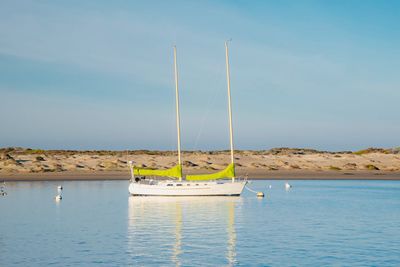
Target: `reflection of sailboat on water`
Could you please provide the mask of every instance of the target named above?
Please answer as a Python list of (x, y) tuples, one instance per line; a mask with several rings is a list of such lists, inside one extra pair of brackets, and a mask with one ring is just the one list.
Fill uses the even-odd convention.
[[(219, 257), (219, 261), (223, 261), (224, 265), (233, 266), (236, 262), (235, 207), (242, 202), (241, 198), (223, 197), (200, 198), (194, 197), (170, 198), (156, 197), (136, 198), (130, 196), (129, 201), (128, 222), (128, 253), (133, 261), (129, 264), (139, 265), (144, 262), (156, 262), (160, 265), (171, 264), (178, 266), (185, 265), (185, 258), (192, 263), (202, 259), (191, 256), (194, 244), (196, 244), (196, 255), (209, 255), (201, 249), (211, 249), (213, 253), (224, 257)], [(217, 244), (222, 241), (221, 245), (210, 246), (210, 242)], [(204, 227), (204, 224), (209, 226), (212, 221), (213, 226)], [(223, 250), (216, 254), (218, 249)], [(220, 230), (226, 228), (226, 232)]]
[[(241, 194), (247, 181), (235, 179), (235, 171), (232, 121), (230, 83), (228, 45), (226, 41), (225, 45), (226, 55), (226, 69), (227, 77), (228, 99), (229, 126), (230, 134), (230, 141), (231, 163), (223, 170), (214, 174), (192, 175), (187, 175), (186, 180), (182, 181), (181, 147), (180, 146), (180, 124), (179, 105), (178, 78), (176, 56), (176, 48), (174, 47), (175, 86), (176, 100), (176, 116), (178, 144), (178, 165), (172, 168), (164, 170), (159, 170), (149, 169), (133, 166), (132, 160), (129, 162), (131, 171), (131, 181), (129, 187), (129, 192), (133, 195), (171, 196), (237, 196)], [(149, 176), (158, 177), (166, 177), (168, 180), (162, 180), (144, 179)], [(170, 179), (180, 179), (176, 181)], [(225, 180), (229, 179), (232, 181)]]
[(235, 207), (233, 202), (229, 202), (231, 203), (228, 203), (228, 208), (229, 212), (228, 217), (227, 231), (228, 235), (227, 250), (227, 255), (226, 257), (228, 262), (228, 266), (233, 266), (236, 262), (236, 241), (237, 235), (236, 237), (235, 222)]

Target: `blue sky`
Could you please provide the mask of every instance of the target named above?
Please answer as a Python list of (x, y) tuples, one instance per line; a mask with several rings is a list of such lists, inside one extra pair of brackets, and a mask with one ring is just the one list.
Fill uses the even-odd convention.
[(266, 149), (274, 147), (304, 147), (332, 150), (354, 150), (372, 146), (381, 147), (399, 147), (400, 125), (399, 101), (400, 97), (400, 1), (331, 1), (48, 1), (1, 1), (0, 7), (0, 146), (19, 146), (52, 149), (176, 149), (172, 45), (177, 44), (181, 95), (182, 149), (229, 149), (224, 49), (224, 40), (231, 38), (230, 51), (235, 143), (237, 149)]

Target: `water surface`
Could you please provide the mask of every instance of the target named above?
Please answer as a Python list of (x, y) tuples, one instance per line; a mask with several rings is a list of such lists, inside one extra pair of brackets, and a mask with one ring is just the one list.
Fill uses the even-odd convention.
[[(400, 181), (292, 181), (293, 189), (285, 191), (283, 181), (256, 181), (249, 185), (252, 189), (265, 191), (265, 199), (257, 199), (253, 193), (247, 191), (240, 197), (131, 197), (127, 193), (128, 181), (73, 181), (69, 182), (25, 182), (7, 183), (7, 197), (0, 197), (0, 266), (220, 266), (400, 266)], [(63, 200), (59, 202), (53, 201), (58, 183), (64, 185)]]

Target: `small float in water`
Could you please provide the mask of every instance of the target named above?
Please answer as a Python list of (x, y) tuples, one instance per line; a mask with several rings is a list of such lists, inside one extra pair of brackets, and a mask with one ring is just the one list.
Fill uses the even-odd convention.
[(264, 193), (260, 191), (258, 191), (258, 192), (250, 188), (246, 185), (245, 184), (245, 188), (249, 191), (253, 193), (255, 193), (258, 198), (262, 198), (264, 197)]
[(285, 190), (290, 190), (292, 188), (292, 184), (291, 186), (286, 180), (285, 185)]
[(57, 190), (58, 194), (53, 198), (57, 201), (63, 200), (62, 199), (62, 192), (63, 188), (60, 184), (57, 188)]
[(257, 194), (256, 194), (258, 198), (263, 198), (264, 197), (264, 193), (262, 192), (257, 192)]
[(7, 192), (5, 190), (5, 182), (3, 182), (2, 186), (0, 188), (0, 196), (6, 196), (7, 194)]

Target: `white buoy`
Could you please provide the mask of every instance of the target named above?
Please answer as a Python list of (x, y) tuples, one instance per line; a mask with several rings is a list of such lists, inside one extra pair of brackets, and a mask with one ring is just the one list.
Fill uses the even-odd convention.
[(263, 198), (264, 197), (264, 193), (262, 192), (257, 192), (257, 197), (259, 198)]
[(285, 182), (285, 189), (288, 190), (292, 187), (288, 182)]
[(6, 196), (7, 194), (7, 192), (5, 190), (5, 181), (3, 181), (3, 184), (0, 188), (0, 196)]
[(62, 199), (62, 191), (63, 187), (60, 185), (58, 186), (57, 187), (58, 195), (57, 195), (53, 198), (57, 201), (63, 200)]
[(255, 193), (257, 197), (261, 198), (264, 197), (264, 193), (262, 192), (257, 192), (253, 190), (246, 185), (245, 188), (251, 192)]

